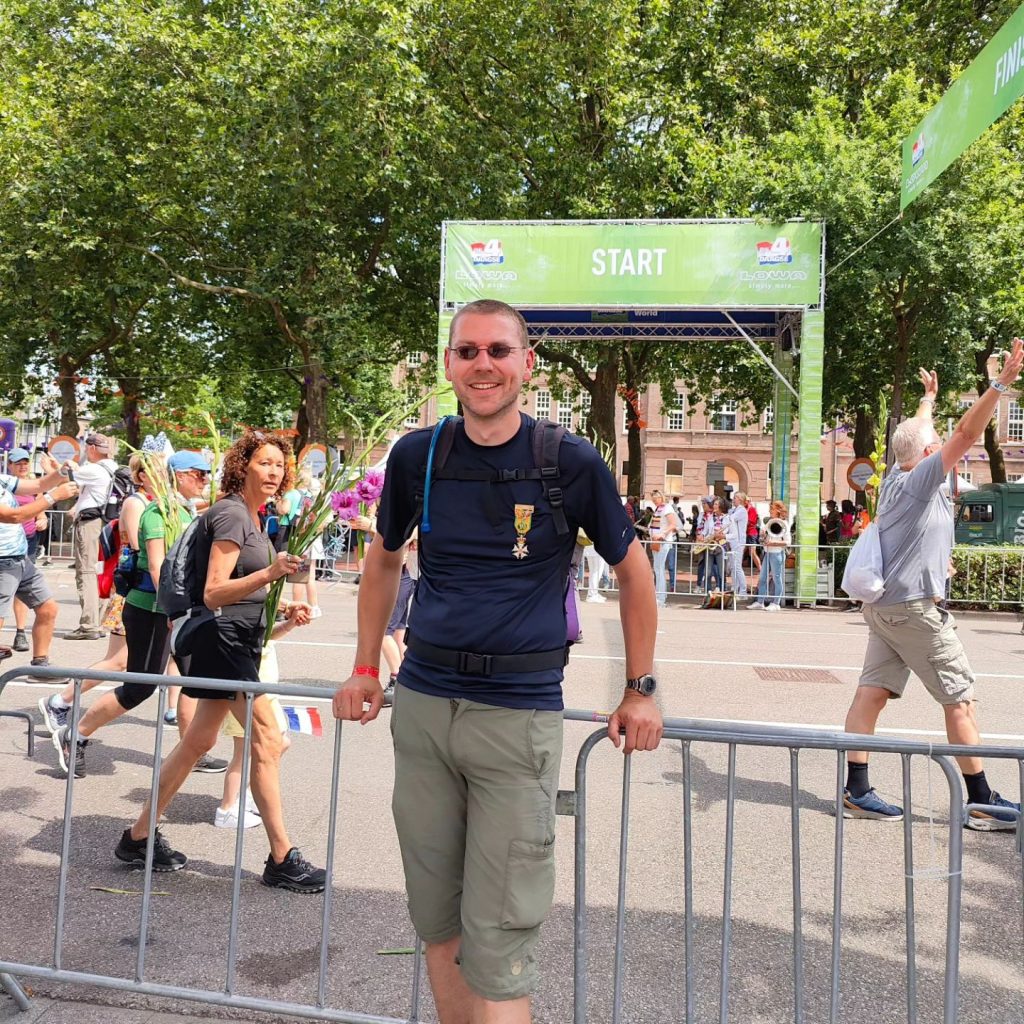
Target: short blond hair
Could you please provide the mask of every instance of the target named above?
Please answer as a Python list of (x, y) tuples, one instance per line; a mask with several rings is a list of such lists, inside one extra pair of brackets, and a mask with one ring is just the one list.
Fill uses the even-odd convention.
[(141, 473), (147, 471), (147, 463), (154, 473), (166, 473), (166, 456), (162, 453), (150, 453), (134, 452), (129, 459), (128, 466), (132, 481), (137, 486), (142, 486)]

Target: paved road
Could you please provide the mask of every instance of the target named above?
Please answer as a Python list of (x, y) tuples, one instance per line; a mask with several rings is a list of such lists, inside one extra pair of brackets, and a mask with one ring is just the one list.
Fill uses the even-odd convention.
[[(727, 612), (672, 606), (661, 618), (658, 642), (661, 707), (670, 716), (839, 727), (854, 686), (867, 631), (860, 617), (835, 611)], [(345, 729), (328, 994), (330, 1006), (405, 1017), (412, 957), (378, 953), (412, 944), (389, 805), (392, 766), (386, 722)], [(793, 1020), (789, 752), (741, 746), (737, 760), (730, 1020), (766, 1024)], [(64, 966), (129, 976), (134, 966), (139, 900), (99, 889), (138, 889), (142, 879), (114, 861), (112, 848), (149, 788), (155, 699), (102, 732), (88, 750), (88, 777), (76, 787)], [(679, 743), (665, 743), (659, 751), (634, 759), (628, 879), (623, 1021), (683, 1020), (682, 774)], [(223, 986), (234, 834), (211, 826), (221, 777), (193, 775), (169, 811), (165, 832), (191, 859), (188, 871), (159, 877), (147, 961), (147, 979), (216, 989)], [(56, 881), (64, 792), (52, 748), (43, 743), (34, 760), (26, 759), (23, 729), (0, 719), (0, 958), (46, 963), (52, 955)], [(846, 822), (841, 1020), (885, 1024), (906, 1019), (902, 829), (878, 822)], [(965, 833), (961, 1021), (994, 1024), (1024, 1020), (1021, 871), (1012, 836)], [(307, 1003), (315, 998), (321, 901), (268, 890), (257, 883), (266, 851), (259, 829), (245, 843), (238, 991)], [(810, 751), (799, 758), (806, 1019), (828, 1019), (836, 755)], [(696, 1001), (699, 1020), (718, 1019), (727, 757), (721, 745), (692, 744)], [(588, 1021), (609, 1021), (622, 757), (604, 743), (593, 754), (589, 771), (588, 884), (591, 992)], [(1024, 639), (1011, 616), (964, 617), (959, 627), (978, 678), (985, 741), (1024, 747)], [(328, 695), (350, 666), (354, 644), (355, 588), (341, 583), (323, 593), (324, 616), (280, 648), (282, 679), (323, 687), (325, 723)], [(281, 768), (287, 820), (295, 842), (315, 861), (325, 856), (333, 728), (328, 721), (323, 740), (298, 735)], [(609, 710), (620, 691), (623, 667), (616, 603), (584, 606), (585, 639), (567, 671), (566, 703), (575, 708)], [(542, 941), (544, 977), (536, 1002), (537, 1021), (564, 1024), (571, 1019), (572, 818), (560, 818), (557, 904)], [(940, 1020), (946, 890), (943, 881), (921, 876), (916, 887), (920, 1020)], [(915, 864), (922, 876), (945, 864), (946, 790), (942, 772), (921, 762), (913, 769)], [(888, 709), (883, 725), (896, 736), (941, 741), (942, 715), (917, 682)], [(138, 1006), (124, 1020), (150, 1021), (157, 1012), (201, 1013), (194, 1005), (66, 989), (65, 996)], [(56, 642), (53, 662), (84, 665), (102, 656), (104, 643)], [(571, 789), (576, 751), (594, 726), (569, 723), (560, 785)], [(879, 756), (872, 773), (875, 786), (894, 797), (901, 788), (899, 757)], [(69, 571), (53, 574), (61, 606), (60, 626), (73, 626), (77, 607)], [(0, 698), (1, 707), (32, 709), (45, 686), (11, 684)], [(995, 787), (1016, 795), (1016, 764), (992, 761), (987, 768)], [(42, 995), (61, 996), (61, 989), (40, 983)]]

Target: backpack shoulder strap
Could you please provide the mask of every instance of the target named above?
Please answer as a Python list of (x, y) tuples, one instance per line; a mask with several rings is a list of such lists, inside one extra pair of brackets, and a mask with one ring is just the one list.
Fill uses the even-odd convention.
[(431, 482), (444, 467), (452, 451), (457, 427), (463, 418), (459, 416), (444, 416), (435, 426), (431, 435), (423, 477), (419, 482), (415, 497), (415, 508), (413, 518), (406, 530), (406, 538), (410, 537), (414, 529), (418, 526), (422, 534), (432, 532), (429, 516), (429, 495)]
[(545, 419), (535, 424), (531, 441), (534, 466), (539, 470), (543, 492), (551, 510), (557, 534), (564, 535), (570, 532), (564, 509), (564, 495), (560, 483), (559, 453), (562, 441), (566, 434), (566, 427)]

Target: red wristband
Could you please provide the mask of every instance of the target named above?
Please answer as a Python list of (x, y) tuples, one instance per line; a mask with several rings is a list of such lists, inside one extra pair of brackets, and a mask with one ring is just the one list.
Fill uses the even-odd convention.
[(379, 680), (379, 668), (374, 666), (366, 665), (358, 665), (353, 668), (352, 673), (354, 675), (367, 675)]

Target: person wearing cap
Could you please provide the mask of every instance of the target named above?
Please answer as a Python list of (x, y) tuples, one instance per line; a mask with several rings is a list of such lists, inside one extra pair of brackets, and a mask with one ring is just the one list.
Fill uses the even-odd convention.
[[(44, 465), (48, 474), (38, 480), (27, 473), (12, 475), (0, 473), (0, 628), (16, 597), (35, 612), (33, 631), (33, 664), (46, 665), (58, 609), (42, 575), (28, 556), (28, 540), (23, 524), (33, 520), (59, 501), (77, 495), (77, 488), (73, 483), (64, 481), (54, 461), (44, 455)], [(12, 647), (0, 646), (0, 660), (12, 657)], [(19, 496), (31, 496), (33, 500), (19, 505)], [(14, 453), (28, 455), (22, 448)], [(27, 465), (27, 458), (15, 461)]]
[(96, 574), (100, 535), (103, 525), (102, 514), (117, 465), (111, 456), (114, 449), (114, 439), (94, 431), (85, 438), (85, 463), (65, 463), (64, 471), (72, 476), (78, 487), (78, 499), (72, 510), (73, 557), (77, 590), (81, 609), (80, 622), (76, 629), (65, 635), (65, 639), (77, 640), (98, 639), (104, 635), (100, 627), (100, 600)]
[[(167, 616), (156, 608), (156, 596), (161, 567), (167, 552), (165, 511), (155, 499), (143, 511), (138, 524), (138, 559), (139, 581), (126, 595), (122, 618), (127, 645), (127, 671), (163, 675), (167, 665), (169, 650), (169, 624)], [(79, 722), (77, 744), (73, 745), (68, 724), (53, 733), (52, 739), (62, 769), (67, 772), (72, 764), (76, 779), (85, 776), (85, 748), (95, 731), (143, 703), (155, 692), (155, 685), (124, 683), (104, 695), (90, 707)], [(183, 451), (172, 456), (167, 464), (173, 475), (179, 502), (176, 510), (183, 528), (194, 518), (189, 506), (204, 494), (211, 472), (209, 463), (198, 453)], [(181, 697), (178, 706), (178, 726), (180, 735), (184, 735), (194, 714), (195, 702)], [(227, 766), (227, 761), (208, 757), (194, 770), (223, 773)], [(148, 469), (155, 473), (162, 471), (162, 459), (151, 454), (148, 458)]]

